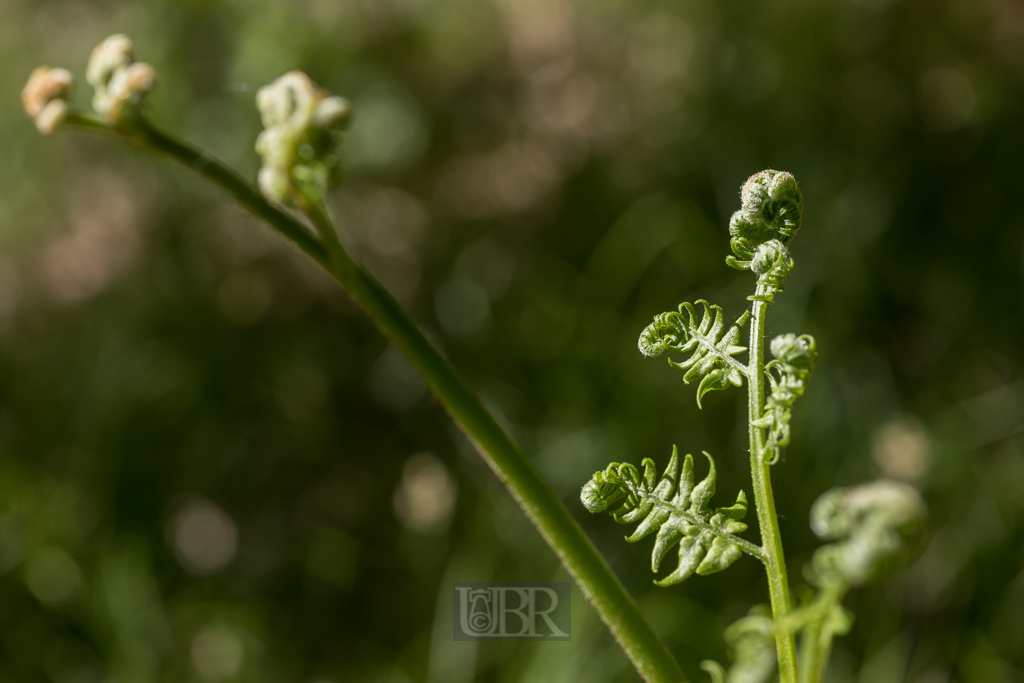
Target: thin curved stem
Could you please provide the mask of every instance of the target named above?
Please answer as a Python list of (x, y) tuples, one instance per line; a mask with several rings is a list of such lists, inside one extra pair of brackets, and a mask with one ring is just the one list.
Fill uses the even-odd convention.
[(313, 202), (307, 213), (321, 239), (290, 215), (269, 204), (253, 186), (217, 160), (145, 124), (131, 129), (113, 129), (97, 119), (75, 114), (68, 123), (120, 134), (138, 147), (174, 158), (226, 191), (251, 212), (294, 243), (335, 278), (375, 322), (379, 329), (403, 352), (506, 487), (579, 586), (644, 680), (650, 683), (681, 683), (687, 680), (676, 661), (652, 629), (627, 591), (550, 487), (482, 403), (464, 377), (430, 343), (396, 301), (373, 276), (354, 261), (338, 240), (332, 220), (321, 202)]
[[(753, 317), (751, 321), (749, 341), (748, 412), (752, 484), (763, 549), (773, 617), (776, 624), (782, 624), (792, 607), (785, 561), (770, 476), (770, 463), (764, 458), (764, 429), (752, 426), (764, 413), (764, 339), (765, 317), (768, 305), (765, 301), (756, 300), (753, 305)], [(776, 636), (780, 683), (797, 683), (797, 659), (794, 634), (778, 628)], [(755, 296), (764, 294), (762, 285), (758, 285)]]

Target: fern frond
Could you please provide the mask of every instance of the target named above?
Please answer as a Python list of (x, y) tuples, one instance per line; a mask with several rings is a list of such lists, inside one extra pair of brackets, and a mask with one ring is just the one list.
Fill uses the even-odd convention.
[(818, 536), (836, 541), (818, 549), (812, 559), (811, 577), (818, 586), (840, 583), (849, 586), (857, 586), (884, 573), (894, 565), (912, 558), (914, 552), (922, 550), (919, 542), (927, 514), (926, 506), (920, 494), (912, 487), (902, 482), (882, 479), (849, 488), (832, 489), (818, 498), (811, 510), (811, 527)]
[(702, 397), (710, 391), (741, 385), (747, 371), (745, 366), (732, 357), (746, 350), (745, 346), (737, 345), (741, 332), (749, 318), (750, 312), (746, 310), (728, 330), (724, 330), (724, 313), (720, 307), (699, 299), (696, 303), (704, 308), (699, 320), (695, 306), (687, 302), (680, 305), (678, 310), (659, 314), (643, 331), (638, 341), (639, 350), (647, 357), (655, 357), (667, 352), (693, 354), (686, 360), (678, 363), (670, 359), (668, 364), (687, 371), (683, 378), (686, 383), (701, 377), (697, 392), (697, 402), (700, 407)]
[(781, 449), (790, 443), (790, 422), (794, 403), (803, 394), (817, 358), (816, 345), (813, 336), (788, 333), (774, 338), (770, 346), (774, 359), (765, 365), (765, 371), (772, 390), (766, 401), (763, 416), (750, 424), (767, 430), (763, 457), (768, 457), (771, 464), (775, 464), (780, 456)]
[(679, 564), (673, 572), (655, 583), (660, 586), (670, 586), (681, 582), (693, 574), (707, 575), (726, 569), (745, 552), (763, 560), (764, 555), (761, 548), (734, 535), (747, 529), (747, 525), (740, 521), (747, 512), (747, 498), (741, 489), (734, 504), (727, 508), (710, 509), (707, 504), (715, 492), (716, 471), (713, 459), (706, 453), (710, 466), (707, 477), (695, 485), (692, 455), (686, 455), (680, 472), (678, 450), (674, 447), (670, 461), (663, 475), (658, 480), (654, 463), (649, 457), (642, 461), (643, 473), (629, 463), (612, 463), (604, 470), (596, 472), (582, 490), (581, 500), (591, 513), (609, 511), (616, 522), (624, 524), (640, 522), (634, 533), (626, 537), (627, 542), (636, 542), (656, 531), (657, 535), (652, 557), (652, 571), (657, 572), (663, 559), (673, 547), (679, 545)]
[(811, 510), (811, 526), (815, 533), (834, 542), (817, 549), (804, 575), (819, 589), (813, 599), (780, 617), (776, 630), (786, 633), (801, 633), (801, 665), (812, 671), (824, 668), (835, 637), (849, 633), (854, 615), (842, 606), (843, 599), (850, 589), (882, 575), (897, 565), (909, 561), (923, 548), (921, 542), (928, 510), (920, 494), (906, 483), (889, 480), (877, 480), (849, 488), (832, 489), (818, 498)]
[(738, 269), (744, 270), (750, 267), (758, 246), (775, 239), (787, 248), (802, 223), (803, 200), (799, 185), (792, 174), (773, 170), (766, 170), (750, 176), (741, 188), (741, 209), (734, 213), (730, 221), (730, 245), (735, 256), (727, 257), (727, 264)]

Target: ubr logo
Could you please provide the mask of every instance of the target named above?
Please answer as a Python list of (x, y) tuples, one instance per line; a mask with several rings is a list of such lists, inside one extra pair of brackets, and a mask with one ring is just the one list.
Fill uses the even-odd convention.
[(454, 585), (453, 598), (454, 640), (501, 639), (548, 640), (569, 640), (571, 632), (571, 591), (569, 582), (555, 583), (508, 584), (486, 583), (458, 583)]

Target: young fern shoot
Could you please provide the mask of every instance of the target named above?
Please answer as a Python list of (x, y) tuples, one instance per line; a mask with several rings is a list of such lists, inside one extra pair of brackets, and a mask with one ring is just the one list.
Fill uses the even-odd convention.
[(750, 311), (745, 311), (723, 336), (724, 314), (720, 307), (698, 299), (697, 304), (703, 306), (703, 314), (698, 324), (695, 305), (685, 302), (680, 305), (678, 312), (661, 313), (642, 333), (638, 342), (639, 349), (646, 357), (655, 357), (667, 352), (683, 353), (692, 351), (690, 358), (682, 362), (669, 359), (670, 366), (687, 371), (683, 378), (686, 383), (699, 377), (701, 381), (697, 391), (697, 404), (701, 407), (701, 399), (708, 391), (725, 389), (731, 386), (740, 386), (747, 373), (747, 368), (732, 357), (746, 350), (744, 346), (735, 345), (750, 316)]
[(643, 476), (633, 465), (612, 463), (605, 471), (597, 473), (583, 489), (582, 500), (590, 512), (602, 512), (621, 500), (622, 506), (610, 513), (617, 522), (627, 524), (642, 520), (634, 533), (625, 539), (629, 542), (637, 542), (657, 530), (656, 544), (652, 556), (652, 571), (657, 572), (663, 559), (675, 545), (679, 544), (679, 562), (677, 568), (662, 580), (654, 582), (660, 586), (670, 586), (681, 582), (693, 574), (707, 575), (726, 569), (745, 552), (755, 557), (761, 558), (760, 548), (736, 535), (746, 530), (747, 525), (740, 521), (747, 513), (747, 498), (741, 490), (733, 507), (710, 509), (706, 505), (715, 492), (716, 472), (713, 459), (706, 452), (710, 467), (708, 476), (695, 486), (693, 456), (687, 454), (680, 474), (678, 450), (674, 448), (667, 468), (657, 484), (655, 466), (651, 458), (643, 461)]
[[(711, 508), (716, 485), (716, 465), (708, 453), (709, 473), (697, 483), (692, 455), (681, 459), (675, 449), (660, 479), (652, 459), (642, 461), (642, 472), (632, 465), (615, 463), (596, 473), (583, 489), (582, 500), (590, 512), (609, 511), (618, 522), (640, 524), (627, 540), (634, 543), (657, 531), (651, 569), (657, 572), (669, 551), (678, 548), (678, 564), (657, 584), (667, 586), (725, 569), (747, 553), (766, 566), (771, 612), (758, 607), (727, 629), (725, 636), (736, 660), (728, 671), (714, 661), (702, 664), (715, 683), (765, 683), (777, 668), (782, 683), (819, 683), (834, 639), (849, 628), (851, 617), (840, 605), (848, 590), (878, 576), (902, 558), (923, 524), (924, 505), (916, 491), (903, 484), (883, 481), (825, 493), (812, 511), (812, 529), (833, 542), (815, 553), (808, 575), (818, 595), (797, 609), (792, 606), (769, 471), (789, 442), (793, 405), (803, 393), (816, 359), (816, 344), (809, 335), (783, 334), (769, 344), (773, 359), (765, 364), (765, 314), (795, 265), (787, 249), (801, 223), (803, 203), (798, 184), (791, 174), (768, 170), (750, 177), (741, 190), (742, 208), (731, 217), (729, 265), (757, 276), (751, 306), (727, 327), (723, 309), (702, 299), (658, 316), (642, 333), (638, 345), (644, 356), (670, 355), (669, 364), (684, 371), (683, 382), (698, 380), (697, 403), (709, 392), (747, 384), (752, 489), (761, 545), (742, 538), (748, 498), (741, 490), (730, 507)], [(562, 503), (452, 364), (433, 346), (394, 299), (343, 247), (326, 204), (326, 190), (338, 179), (340, 165), (334, 150), (349, 114), (348, 102), (315, 86), (305, 74), (291, 71), (258, 92), (257, 103), (265, 129), (256, 142), (263, 164), (254, 184), (205, 153), (155, 128), (145, 114), (146, 99), (157, 83), (153, 67), (135, 60), (130, 39), (117, 34), (102, 42), (92, 53), (86, 76), (94, 91), (91, 113), (77, 109), (70, 100), (71, 73), (61, 68), (38, 67), (22, 92), (22, 104), (40, 132), (48, 135), (68, 126), (113, 134), (143, 149), (175, 159), (216, 185), (288, 239), (338, 281), (412, 363), (570, 573), (641, 676), (647, 683), (685, 682), (682, 669)]]
[[(753, 272), (757, 277), (750, 307), (726, 330), (723, 309), (704, 300), (681, 303), (678, 310), (660, 314), (640, 335), (638, 348), (648, 358), (670, 353), (669, 365), (685, 371), (684, 383), (700, 379), (696, 394), (698, 408), (706, 393), (747, 383), (751, 475), (761, 546), (737, 536), (745, 530), (746, 496), (741, 490), (733, 507), (712, 509), (706, 506), (714, 492), (715, 464), (709, 454), (710, 475), (694, 488), (692, 456), (687, 455), (680, 476), (676, 448), (661, 479), (657, 482), (654, 462), (645, 458), (643, 476), (633, 465), (614, 463), (595, 474), (582, 490), (581, 500), (590, 512), (609, 511), (618, 523), (642, 522), (626, 540), (633, 543), (658, 530), (651, 565), (655, 573), (669, 550), (679, 545), (679, 565), (656, 585), (671, 586), (695, 574), (705, 575), (726, 569), (744, 553), (763, 561), (768, 579), (771, 617), (759, 607), (730, 627), (724, 634), (736, 661), (728, 671), (714, 661), (702, 663), (714, 683), (764, 683), (777, 669), (781, 683), (817, 683), (821, 679), (834, 636), (847, 632), (851, 618), (839, 604), (848, 589), (881, 572), (879, 568), (898, 556), (923, 519), (923, 504), (915, 490), (894, 482), (875, 482), (850, 491), (837, 490), (824, 495), (815, 507), (813, 527), (822, 536), (843, 540), (819, 550), (810, 573), (820, 593), (811, 604), (793, 609), (769, 471), (789, 442), (793, 406), (803, 394), (817, 358), (816, 342), (810, 335), (782, 334), (770, 341), (771, 360), (765, 364), (765, 314), (796, 265), (787, 249), (802, 223), (803, 201), (799, 186), (790, 173), (768, 170), (752, 175), (741, 188), (741, 208), (731, 217), (729, 267)], [(796, 647), (796, 633), (802, 634), (800, 657)], [(735, 358), (747, 350), (746, 364)], [(690, 354), (679, 361), (670, 354)], [(748, 329), (745, 347), (742, 335)]]

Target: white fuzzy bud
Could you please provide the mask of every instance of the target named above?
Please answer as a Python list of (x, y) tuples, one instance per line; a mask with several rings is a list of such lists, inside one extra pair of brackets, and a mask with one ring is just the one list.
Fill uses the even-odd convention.
[(116, 71), (110, 81), (108, 93), (112, 99), (129, 104), (136, 105), (140, 103), (143, 97), (154, 89), (156, 82), (156, 72), (149, 64), (138, 62), (130, 65), (126, 68)]
[(87, 81), (93, 86), (95, 93), (92, 102), (94, 110), (110, 123), (115, 124), (120, 122), (130, 114), (137, 114), (147, 94), (152, 91), (156, 83), (156, 72), (148, 63), (134, 62), (132, 41), (126, 36), (117, 33), (103, 41), (92, 51), (86, 73)]
[(265, 130), (257, 138), (256, 149), (263, 159), (263, 165), (258, 176), (258, 183), (261, 191), (267, 199), (275, 203), (284, 203), (294, 198), (293, 191), (301, 186), (303, 192), (322, 194), (336, 174), (339, 162), (333, 152), (335, 141), (334, 131), (343, 127), (351, 113), (348, 101), (316, 86), (307, 75), (299, 71), (291, 71), (259, 90), (256, 99)]
[(114, 72), (125, 68), (133, 62), (133, 46), (131, 40), (123, 34), (116, 34), (109, 37), (96, 46), (91, 53), (86, 72), (86, 80), (95, 88), (106, 88)]
[(332, 96), (321, 101), (316, 105), (313, 122), (315, 125), (322, 128), (344, 128), (347, 124), (351, 114), (351, 105), (347, 99), (337, 96)]
[(40, 66), (33, 71), (21, 94), (23, 107), (26, 112), (33, 120), (38, 130), (45, 135), (50, 135), (57, 129), (72, 109), (67, 100), (72, 83), (72, 75), (64, 69)]

